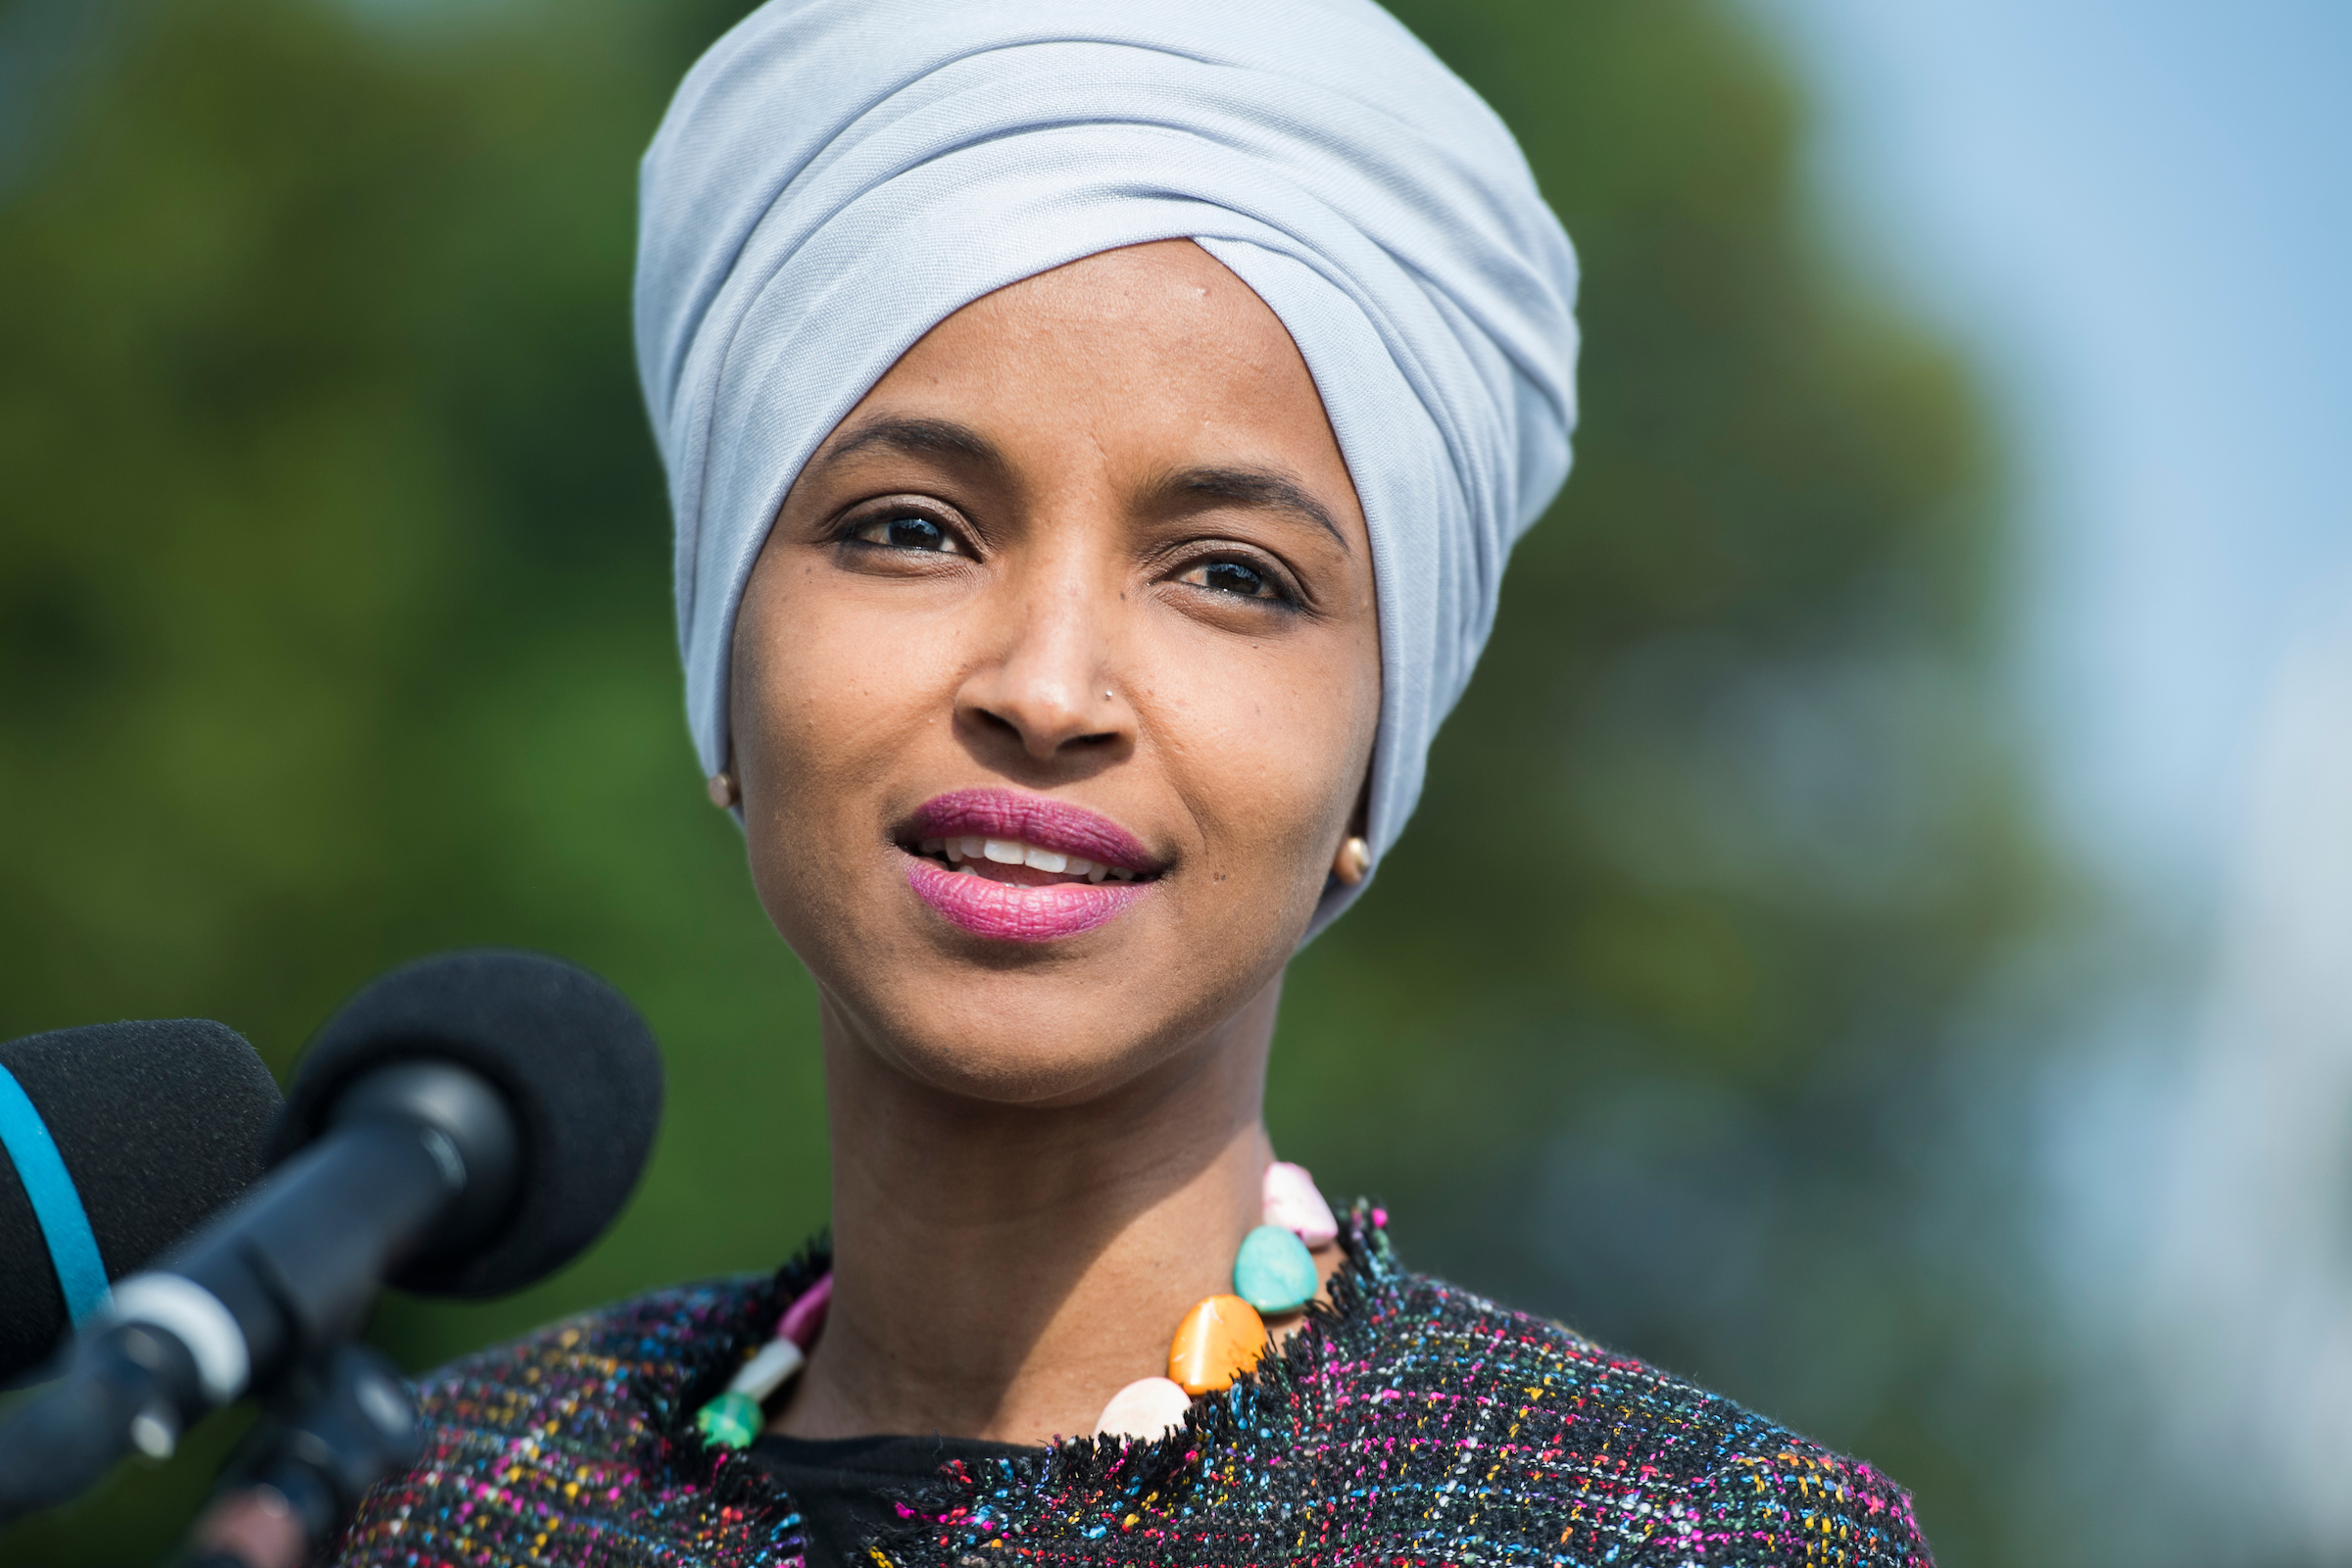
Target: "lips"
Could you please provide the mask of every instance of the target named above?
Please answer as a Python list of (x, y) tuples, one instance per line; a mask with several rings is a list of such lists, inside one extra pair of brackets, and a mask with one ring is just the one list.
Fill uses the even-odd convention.
[(1138, 873), (1154, 870), (1153, 858), (1138, 839), (1104, 815), (1057, 800), (998, 788), (973, 788), (940, 795), (919, 808), (907, 827), (915, 840), (976, 837), (1016, 842)]
[(1024, 943), (1046, 943), (1077, 935), (1103, 925), (1149, 895), (1153, 883), (1101, 885), (1061, 883), (1033, 888), (994, 881), (974, 873), (944, 870), (929, 859), (910, 858), (906, 874), (909, 885), (933, 909), (962, 929), (984, 938)]
[(1064, 802), (1004, 789), (982, 788), (952, 792), (925, 803), (901, 832), (900, 847), (907, 856), (908, 886), (935, 910), (961, 929), (995, 940), (1041, 944), (1080, 934), (1104, 924), (1150, 894), (1160, 867), (1140, 841), (1107, 817)]

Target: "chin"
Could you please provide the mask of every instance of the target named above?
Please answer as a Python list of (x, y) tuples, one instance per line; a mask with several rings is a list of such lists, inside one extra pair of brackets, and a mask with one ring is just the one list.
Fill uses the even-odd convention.
[[(1092, 1102), (1162, 1074), (1218, 1034), (1278, 977), (1313, 910), (1321, 879), (1302, 875), (1196, 877), (1105, 833), (1084, 842), (1063, 822), (1033, 816), (1021, 823), (1022, 852), (1052, 833), (1050, 863), (1009, 872), (954, 843), (961, 819), (937, 827), (938, 803), (878, 843), (860, 823), (802, 820), (755, 836), (754, 880), (771, 922), (810, 971), (824, 997), (829, 1052), (845, 1048), (943, 1095), (1004, 1107), (1057, 1108)], [(995, 791), (941, 798), (1009, 839)], [(797, 847), (792, 855), (759, 853), (761, 842)]]
[(993, 1105), (1056, 1109), (1092, 1102), (1112, 1095), (1164, 1062), (1182, 1048), (1157, 1041), (1107, 1039), (1073, 1023), (1037, 1030), (980, 1026), (964, 1029), (900, 1029), (857, 1042), (907, 1076), (944, 1095)]
[[(1059, 1109), (1116, 1094), (1183, 1055), (1244, 1005), (1265, 979), (1242, 976), (1229, 986), (1175, 990), (1133, 977), (1200, 972), (1201, 965), (1156, 963), (1119, 951), (1125, 944), (1105, 944), (1111, 951), (1041, 963), (1035, 959), (1012, 965), (960, 961), (937, 951), (916, 966), (818, 974), (853, 1044), (900, 1072), (944, 1094), (999, 1105)], [(931, 977), (908, 984), (909, 974)]]
[(778, 907), (790, 899), (769, 902), (780, 931), (810, 970), (826, 1000), (829, 1033), (891, 1069), (945, 1095), (996, 1105), (1059, 1108), (1095, 1102), (1136, 1084), (1209, 1039), (1279, 973), (1290, 947), (1276, 931), (1235, 944), (1233, 920), (1199, 922), (1228, 938), (1214, 954), (1187, 950), (1173, 899), (1159, 908), (1139, 907), (1100, 928), (1054, 942), (988, 941), (953, 926), (906, 892), (902, 883), (892, 908)]

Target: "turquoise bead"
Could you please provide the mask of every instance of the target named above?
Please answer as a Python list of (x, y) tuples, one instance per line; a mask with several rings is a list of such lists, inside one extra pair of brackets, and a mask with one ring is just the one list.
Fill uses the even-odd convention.
[(1298, 1309), (1314, 1297), (1319, 1285), (1318, 1271), (1310, 1250), (1292, 1230), (1265, 1224), (1251, 1231), (1242, 1244), (1233, 1269), (1234, 1292), (1261, 1313), (1280, 1313)]
[(731, 1391), (721, 1395), (701, 1408), (697, 1416), (697, 1426), (707, 1441), (715, 1446), (735, 1449), (748, 1447), (764, 1425), (760, 1405), (747, 1394)]

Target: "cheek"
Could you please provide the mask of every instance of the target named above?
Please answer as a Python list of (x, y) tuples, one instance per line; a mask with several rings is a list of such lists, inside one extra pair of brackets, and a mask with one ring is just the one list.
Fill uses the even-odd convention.
[(1202, 829), (1215, 880), (1261, 897), (1274, 885), (1285, 887), (1281, 906), (1311, 905), (1321, 892), (1333, 850), (1352, 812), (1377, 720), (1377, 662), (1338, 631), (1319, 631), (1293, 644), (1244, 645), (1166, 659), (1157, 735), (1175, 786)]
[(757, 796), (761, 817), (809, 809), (828, 798), (808, 787), (845, 762), (844, 750), (873, 713), (875, 693), (868, 689), (873, 674), (852, 657), (828, 605), (818, 596), (780, 592), (765, 606), (752, 667), (738, 676), (739, 705), (738, 744), (751, 752), (745, 786)]
[(743, 635), (737, 641), (733, 723), (755, 873), (780, 926), (807, 901), (792, 891), (811, 878), (834, 875), (840, 861), (871, 840), (870, 786), (950, 705), (934, 677), (950, 661), (899, 616), (884, 624), (852, 595), (816, 591), (820, 570), (782, 569), (756, 581), (757, 595), (747, 595)]

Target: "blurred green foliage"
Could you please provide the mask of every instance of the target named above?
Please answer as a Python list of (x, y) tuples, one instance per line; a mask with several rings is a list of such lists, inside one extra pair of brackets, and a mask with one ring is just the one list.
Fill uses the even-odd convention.
[[(826, 1209), (810, 990), (750, 897), (735, 830), (705, 805), (678, 710), (665, 505), (628, 357), (634, 162), (680, 72), (741, 6), (589, 0), (472, 9), (316, 0), (166, 0), (125, 11), (0, 206), (0, 1036), (116, 1016), (215, 1015), (242, 1029), (281, 1070), (319, 1018), (373, 970), (427, 950), (487, 942), (550, 949), (600, 969), (641, 1003), (669, 1047), (672, 1105), (651, 1177), (613, 1235), (556, 1281), (487, 1307), (387, 1301), (376, 1337), (416, 1367), (592, 1300), (685, 1275), (771, 1265)], [(1993, 1347), (2010, 1256), (1997, 1160), (1972, 1159), (1957, 1101), (1992, 1031), (1972, 1025), (2005, 964), (2061, 902), (1987, 695), (2000, 491), (1964, 372), (1949, 349), (1857, 292), (1807, 220), (1791, 79), (1737, 14), (1703, 0), (1414, 0), (1399, 12), (1510, 120), (1584, 256), (1585, 418), (1568, 494), (1520, 550), (1482, 674), (1439, 744), (1422, 811), (1369, 900), (1294, 966), (1269, 1112), (1285, 1152), (1391, 1202), (1407, 1256), (1715, 1383), (1904, 1479), (1946, 1564), (2034, 1559), (2015, 1471), (2041, 1394), (2030, 1342)], [(161, 1474), (136, 1473), (7, 1541), (15, 1563), (137, 1560), (189, 1513), (225, 1438), (214, 1433)]]

